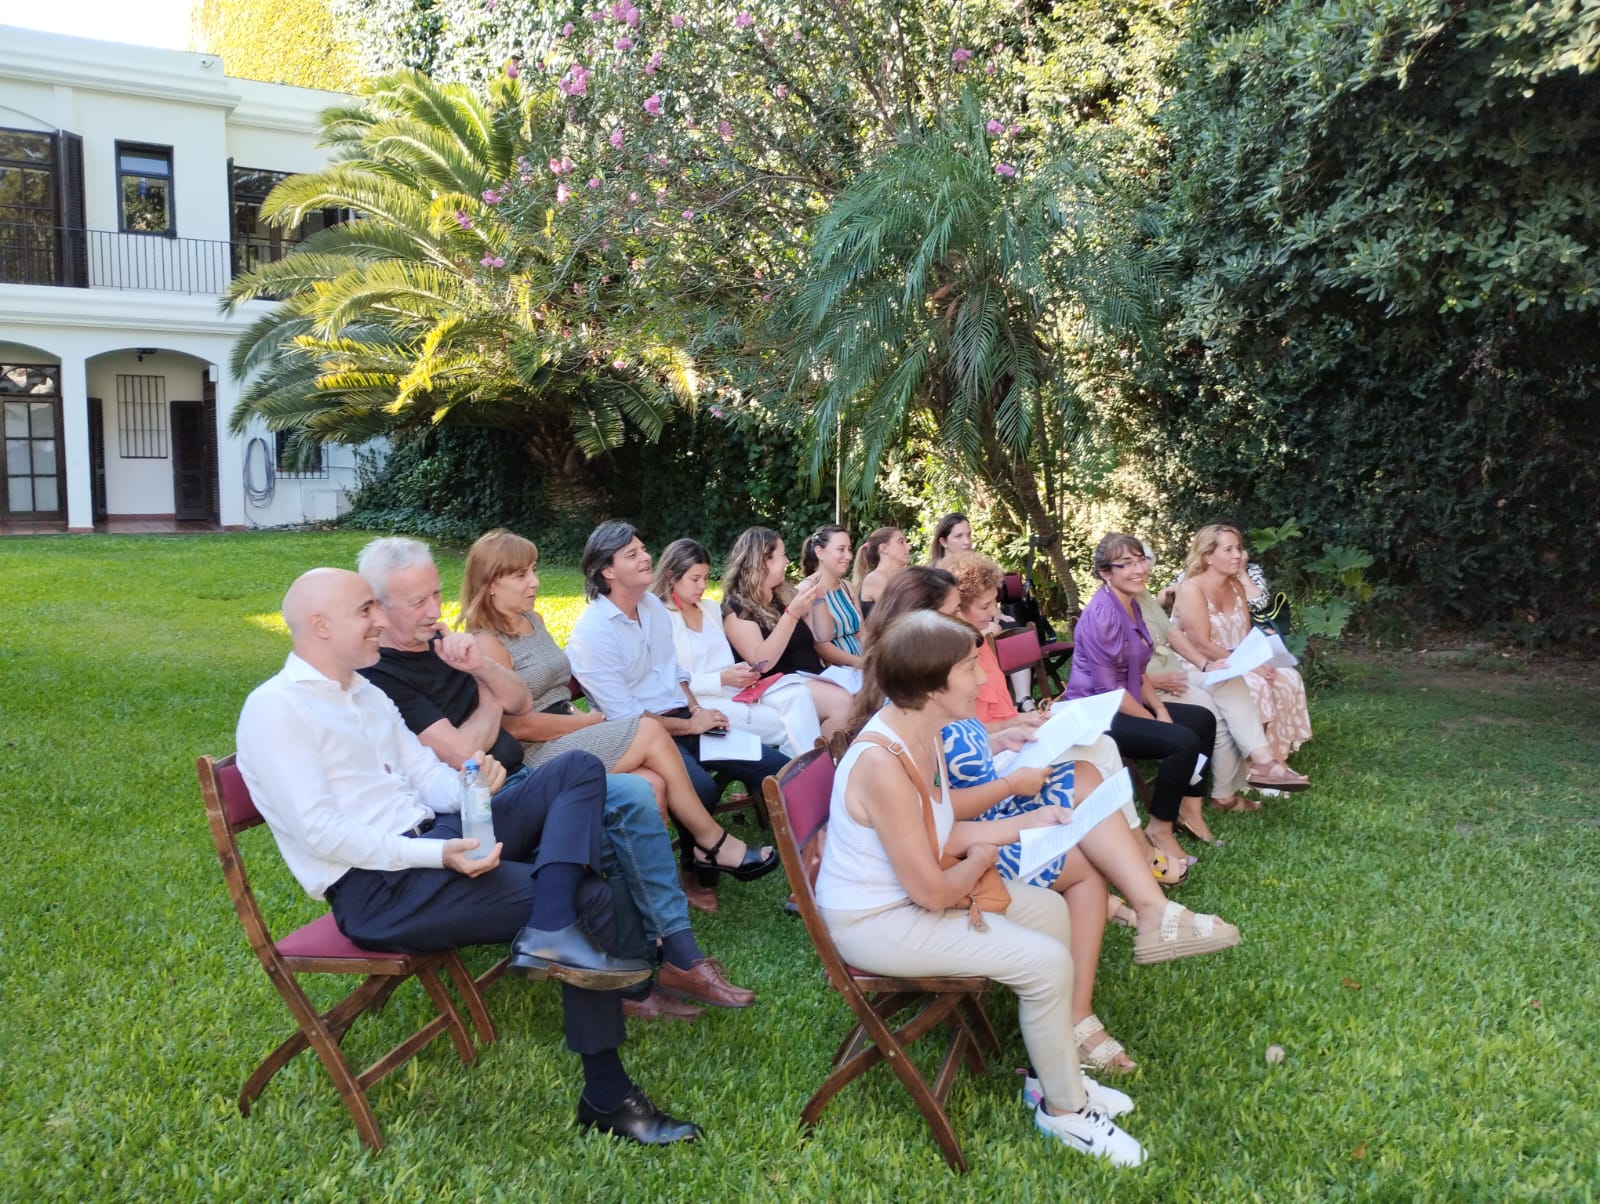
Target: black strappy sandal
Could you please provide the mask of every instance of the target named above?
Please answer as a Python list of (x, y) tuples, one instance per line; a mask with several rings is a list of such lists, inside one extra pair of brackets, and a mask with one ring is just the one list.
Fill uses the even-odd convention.
[(740, 880), (748, 881), (759, 878), (777, 868), (780, 863), (779, 854), (775, 849), (763, 859), (757, 849), (747, 846), (745, 856), (738, 865), (730, 867), (715, 863), (716, 856), (730, 835), (725, 828), (718, 841), (708, 849), (695, 843), (693, 847), (696, 853), (705, 854), (705, 861), (697, 857), (690, 862), (692, 869), (702, 873), (711, 872), (730, 875)]

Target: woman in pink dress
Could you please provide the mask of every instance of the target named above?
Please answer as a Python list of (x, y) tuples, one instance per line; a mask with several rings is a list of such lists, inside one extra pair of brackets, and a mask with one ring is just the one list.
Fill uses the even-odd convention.
[[(1225, 668), (1229, 654), (1249, 634), (1251, 623), (1244, 590), (1239, 580), (1244, 563), (1242, 537), (1235, 527), (1213, 523), (1202, 528), (1190, 543), (1185, 570), (1185, 579), (1179, 587), (1173, 613), (1174, 620), (1206, 659), (1202, 669)], [(1287, 767), (1286, 760), (1312, 733), (1304, 685), (1296, 669), (1263, 667), (1244, 675), (1267, 735), (1269, 748), (1276, 763), (1266, 775), (1251, 772), (1250, 785), (1285, 790), (1304, 789), (1310, 781)]]

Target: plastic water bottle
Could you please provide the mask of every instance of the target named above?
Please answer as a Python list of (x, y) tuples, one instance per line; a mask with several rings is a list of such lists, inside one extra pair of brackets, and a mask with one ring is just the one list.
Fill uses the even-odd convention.
[(478, 762), (469, 759), (464, 763), (461, 773), (461, 797), (462, 835), (466, 838), (476, 838), (479, 842), (478, 847), (467, 852), (465, 857), (475, 860), (487, 857), (496, 843), (491, 813), (490, 792), (480, 779)]

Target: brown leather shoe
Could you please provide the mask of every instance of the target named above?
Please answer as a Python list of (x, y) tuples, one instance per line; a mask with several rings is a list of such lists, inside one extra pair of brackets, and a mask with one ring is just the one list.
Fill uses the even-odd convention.
[(700, 883), (693, 873), (681, 873), (680, 882), (689, 905), (705, 913), (716, 913), (721, 905), (713, 888)]
[(681, 969), (668, 962), (661, 963), (656, 991), (669, 993), (717, 1007), (742, 1008), (750, 1006), (756, 999), (754, 992), (731, 984), (726, 978), (724, 969), (715, 958), (698, 959), (689, 969)]
[(654, 988), (643, 1000), (623, 999), (624, 1017), (645, 1022), (657, 1021), (670, 1022), (680, 1020), (689, 1024), (704, 1014), (703, 1008), (663, 993)]

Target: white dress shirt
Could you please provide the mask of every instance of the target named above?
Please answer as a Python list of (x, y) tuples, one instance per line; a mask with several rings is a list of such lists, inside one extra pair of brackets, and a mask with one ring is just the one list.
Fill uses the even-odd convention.
[(455, 771), (438, 759), (407, 727), (387, 695), (356, 673), (347, 691), (291, 651), (282, 670), (252, 691), (241, 712), (236, 734), (237, 764), (257, 807), (273, 833), (286, 864), (310, 896), (318, 899), (351, 868), (382, 870), (442, 867), (443, 841), (410, 838), (400, 834), (436, 814), (459, 810), (459, 783)]
[(631, 619), (606, 596), (600, 596), (590, 603), (575, 625), (566, 648), (574, 676), (579, 680), (588, 699), (611, 720), (623, 719), (646, 712), (662, 713), (689, 705), (681, 685), (689, 680), (688, 672), (679, 667), (671, 625), (665, 605), (653, 594), (645, 593), (638, 602), (638, 620)]

